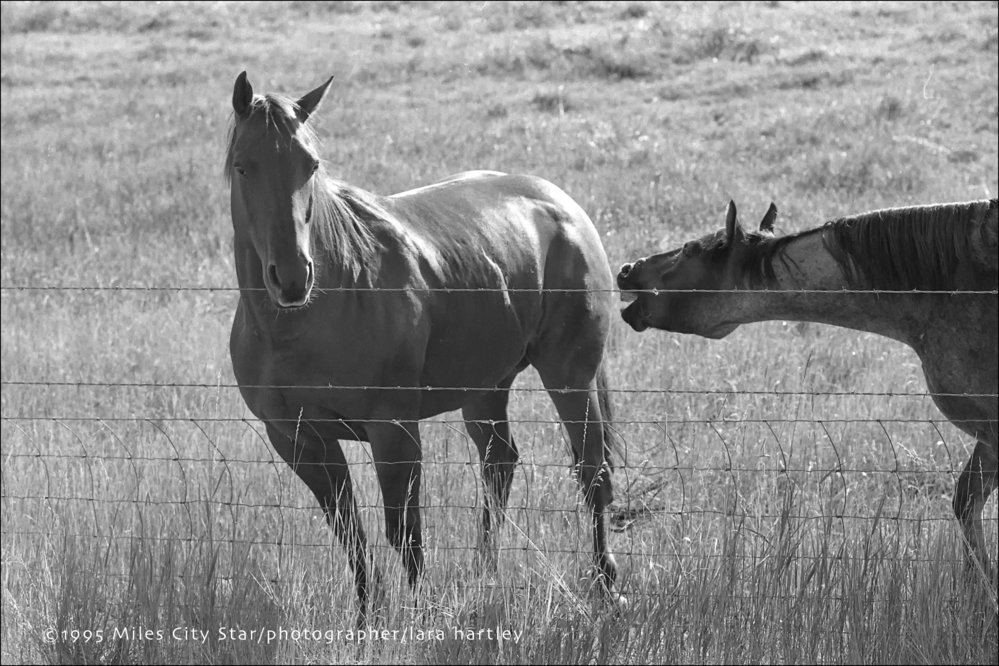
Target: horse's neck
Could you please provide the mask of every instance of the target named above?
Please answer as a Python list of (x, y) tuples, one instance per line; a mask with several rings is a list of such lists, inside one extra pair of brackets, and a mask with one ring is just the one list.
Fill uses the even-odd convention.
[(755, 288), (742, 299), (739, 308), (746, 321), (782, 320), (805, 321), (829, 324), (879, 334), (909, 343), (921, 333), (919, 313), (910, 300), (906, 303), (904, 295), (855, 293), (860, 288), (853, 284), (823, 243), (823, 231), (817, 230), (793, 240), (785, 247), (783, 257), (775, 257), (773, 263), (774, 277), (766, 280), (762, 290)]
[[(822, 231), (818, 230), (800, 236), (788, 243), (783, 252), (783, 257), (775, 257), (773, 264), (775, 277), (771, 289), (819, 291), (836, 291), (850, 288), (849, 281), (841, 268), (825, 246)], [(803, 308), (811, 307), (803, 301)]]

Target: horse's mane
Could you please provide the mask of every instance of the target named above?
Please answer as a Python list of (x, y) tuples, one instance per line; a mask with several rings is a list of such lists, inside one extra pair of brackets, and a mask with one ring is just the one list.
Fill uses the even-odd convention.
[(945, 290), (977, 287), (959, 276), (990, 274), (994, 283), (997, 270), (995, 211), (997, 207), (997, 199), (885, 209), (832, 220), (817, 228), (777, 238), (757, 233), (746, 234), (754, 249), (747, 258), (746, 275), (752, 282), (759, 283), (774, 277), (774, 261), (787, 262), (784, 251), (793, 240), (812, 233), (821, 233), (823, 244), (843, 270), (852, 287), (863, 289), (904, 290)]
[[(313, 179), (312, 223), (313, 227), (312, 239), (314, 253), (325, 257), (331, 264), (349, 273), (356, 279), (364, 266), (370, 263), (379, 246), (370, 227), (374, 221), (391, 219), (391, 215), (377, 200), (373, 194), (331, 177), (327, 174), (325, 160), (320, 159), (320, 167)], [(282, 94), (254, 95), (245, 121), (257, 114), (263, 114), (266, 127), (288, 140), (294, 135), (308, 148), (319, 156), (321, 145), (313, 125), (298, 120), (296, 101)], [(224, 179), (230, 184), (233, 165), (236, 128), (241, 120), (233, 115), (227, 134), (227, 145), (224, 161)]]
[(379, 246), (372, 230), (373, 222), (389, 219), (390, 215), (376, 200), (373, 194), (328, 176), (321, 166), (314, 179), (314, 226), (312, 239), (316, 253), (323, 253), (329, 261), (347, 271), (356, 280), (364, 266), (370, 266)]

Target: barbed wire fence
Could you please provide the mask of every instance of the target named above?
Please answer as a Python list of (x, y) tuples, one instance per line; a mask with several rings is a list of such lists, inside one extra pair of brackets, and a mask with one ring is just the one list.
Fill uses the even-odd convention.
[[(259, 419), (232, 411), (241, 407), (235, 382), (124, 380), (92, 376), (76, 380), (12, 377), (7, 366), (0, 384), (5, 392), (36, 392), (35, 411), (13, 409), (14, 400), (3, 399), (2, 496), (5, 567), (18, 548), (7, 543), (75, 539), (124, 544), (139, 536), (152, 544), (196, 545), (212, 528), (228, 527), (224, 538), (232, 547), (313, 550), (328, 556), (332, 539), (311, 493), (270, 446)], [(973, 443), (940, 414), (925, 419), (888, 414), (853, 418), (801, 415), (801, 402), (827, 398), (873, 400), (946, 398), (928, 391), (847, 391), (623, 387), (606, 388), (616, 399), (767, 399), (779, 410), (782, 401), (795, 401), (796, 414), (718, 414), (712, 406), (704, 416), (620, 418), (613, 425), (628, 447), (615, 472), (616, 496), (609, 520), (618, 537), (617, 552), (635, 561), (661, 558), (665, 553), (655, 538), (640, 534), (676, 522), (670, 535), (681, 541), (692, 520), (747, 519), (761, 523), (792, 520), (802, 524), (888, 523), (917, 532), (936, 522), (955, 522), (948, 500)], [(499, 551), (542, 550), (545, 556), (588, 557), (588, 530), (567, 459), (556, 446), (520, 443), (521, 459), (508, 520), (528, 532), (500, 543)], [(425, 421), (424, 488), (439, 486), (421, 502), (426, 524), (439, 528), (431, 546), (444, 557), (473, 555), (483, 502), (478, 455), (460, 419), (445, 416)], [(146, 413), (131, 414), (113, 399), (115, 391), (177, 392), (204, 391), (216, 397), (208, 413), (170, 413), (170, 402), (159, 402)], [(234, 293), (238, 287), (52, 286), (2, 286), (3, 292), (45, 292)], [(372, 535), (382, 506), (371, 472), (366, 484), (358, 481), (359, 467), (370, 467), (370, 455), (361, 447), (347, 447), (363, 519)], [(511, 425), (535, 432), (526, 439), (560, 440), (563, 420), (534, 411), (510, 416)], [(761, 496), (753, 487), (803, 487), (810, 479), (811, 497), (792, 509)], [(243, 386), (330, 391), (413, 391), (414, 387), (331, 385)], [(876, 456), (847, 455), (850, 437), (888, 448)], [(570, 526), (571, 540), (548, 537), (545, 530), (530, 528), (543, 519)], [(827, 453), (809, 460), (793, 449), (801, 440), (812, 440)], [(861, 485), (891, 496), (893, 507), (861, 498)], [(513, 386), (510, 393), (532, 395), (548, 393), (542, 386)], [(109, 392), (113, 400), (77, 399), (86, 391)], [(415, 387), (419, 390), (482, 391), (480, 387)], [(694, 449), (684, 441), (713, 442), (710, 453)], [(992, 292), (876, 292), (997, 295)], [(943, 452), (920, 452), (928, 443)], [(104, 574), (126, 578), (126, 570)], [(732, 556), (707, 552), (707, 559)], [(385, 542), (373, 546), (392, 553)]]

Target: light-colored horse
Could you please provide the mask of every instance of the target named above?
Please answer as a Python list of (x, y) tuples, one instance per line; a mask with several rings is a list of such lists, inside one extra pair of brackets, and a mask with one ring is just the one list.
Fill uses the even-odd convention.
[(504, 512), (518, 455), (507, 416), (508, 388), (526, 366), (535, 366), (567, 430), (581, 488), (591, 511), (597, 578), (611, 594), (617, 569), (607, 545), (605, 509), (611, 500), (609, 406), (601, 363), (613, 309), (613, 276), (596, 230), (584, 211), (559, 188), (539, 178), (487, 172), (464, 173), (433, 185), (387, 197), (376, 196), (329, 177), (310, 120), (329, 88), (330, 80), (297, 100), (278, 95), (255, 96), (244, 72), (237, 77), (233, 93), (234, 116), (224, 171), (230, 184), (235, 258), (240, 297), (231, 332), (231, 358), (242, 396), (253, 413), (264, 422), (272, 445), (315, 494), (333, 531), (347, 550), (359, 602), (358, 624), (364, 624), (371, 595), (377, 592), (378, 571), (371, 566), (340, 439), (368, 440), (384, 500), (387, 536), (402, 557), (414, 587), (424, 565), (420, 509), (422, 443), (418, 421), (459, 408), (480, 454), (487, 496), (481, 540), (486, 551)]
[(638, 332), (650, 327), (720, 339), (742, 324), (767, 320), (799, 320), (825, 323), (884, 335), (909, 345), (918, 354), (933, 401), (950, 421), (978, 442), (956, 485), (953, 508), (964, 530), (968, 551), (990, 570), (981, 517), (984, 504), (997, 484), (997, 429), (999, 370), (997, 347), (997, 199), (881, 210), (832, 221), (822, 226), (783, 237), (773, 236), (776, 207), (772, 204), (755, 233), (741, 229), (734, 203), (729, 204), (725, 228), (667, 252), (654, 255), (623, 265), (617, 278), (624, 299), (634, 301), (621, 315)]

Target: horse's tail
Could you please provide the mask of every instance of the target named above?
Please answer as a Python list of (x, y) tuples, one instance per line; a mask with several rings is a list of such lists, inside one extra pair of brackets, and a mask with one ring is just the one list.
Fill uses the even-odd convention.
[(604, 458), (610, 470), (613, 470), (615, 457), (623, 458), (624, 448), (621, 442), (621, 437), (615, 430), (613, 426), (613, 412), (605, 366), (602, 363), (596, 375), (598, 399), (602, 420), (604, 451)]

